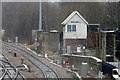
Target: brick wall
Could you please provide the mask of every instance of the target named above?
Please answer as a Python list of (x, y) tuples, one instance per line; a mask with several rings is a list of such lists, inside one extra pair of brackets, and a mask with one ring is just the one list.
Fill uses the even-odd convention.
[(82, 45), (86, 45), (86, 39), (69, 39), (65, 40), (65, 42), (66, 46), (70, 46), (71, 48), (71, 50), (72, 52), (77, 51), (77, 47), (81, 45), (82, 47)]
[(99, 36), (97, 32), (92, 32), (88, 34), (87, 45), (88, 48), (94, 49), (98, 47), (99, 43), (98, 39), (99, 40), (98, 38)]

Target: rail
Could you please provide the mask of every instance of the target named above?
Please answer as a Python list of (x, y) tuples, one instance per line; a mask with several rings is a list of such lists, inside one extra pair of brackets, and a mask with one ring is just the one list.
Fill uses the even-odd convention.
[(10, 62), (7, 57), (2, 54), (3, 58), (3, 59), (0, 60), (1, 63), (0, 64), (2, 72), (1, 77), (0, 75), (0, 80), (5, 79), (7, 78), (11, 80), (15, 80), (18, 79), (18, 75), (22, 77), (19, 77), (19, 79), (26, 80), (24, 76), (19, 72), (15, 66), (11, 63)]
[[(47, 65), (41, 61), (37, 58), (36, 57), (28, 53), (31, 53), (31, 51), (26, 51), (25, 49), (18, 47), (17, 46), (9, 43), (4, 42), (3, 44), (4, 44), (9, 47), (10, 46), (10, 48), (13, 48), (14, 50), (17, 50), (18, 52), (21, 52), (20, 54), (25, 57), (26, 59), (28, 59), (31, 63), (34, 64), (36, 67), (38, 67), (41, 71), (43, 73), (45, 80), (48, 80), (48, 79), (54, 78), (55, 80), (60, 80), (59, 76), (56, 71), (53, 69), (49, 65)], [(22, 51), (22, 52), (21, 51)]]

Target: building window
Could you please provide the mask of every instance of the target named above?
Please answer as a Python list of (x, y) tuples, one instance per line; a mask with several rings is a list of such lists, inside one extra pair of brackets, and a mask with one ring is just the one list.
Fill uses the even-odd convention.
[(71, 32), (71, 25), (67, 25), (67, 32)]
[(76, 25), (72, 25), (72, 31), (75, 32), (76, 32)]
[(76, 25), (67, 25), (67, 32), (76, 32)]

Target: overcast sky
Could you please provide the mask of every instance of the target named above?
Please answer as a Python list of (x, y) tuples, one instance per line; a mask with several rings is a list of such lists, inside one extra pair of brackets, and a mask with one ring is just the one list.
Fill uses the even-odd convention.
[(58, 1), (63, 2), (119, 2), (120, 0), (0, 0), (0, 1), (5, 2), (42, 2), (40, 1), (45, 2), (60, 2)]

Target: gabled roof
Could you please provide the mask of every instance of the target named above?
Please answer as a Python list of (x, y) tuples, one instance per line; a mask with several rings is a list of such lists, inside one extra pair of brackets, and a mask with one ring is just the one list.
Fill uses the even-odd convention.
[(61, 24), (65, 25), (65, 23), (66, 25), (68, 21), (76, 14), (87, 24), (89, 23), (80, 15), (78, 11), (75, 11), (71, 13)]

